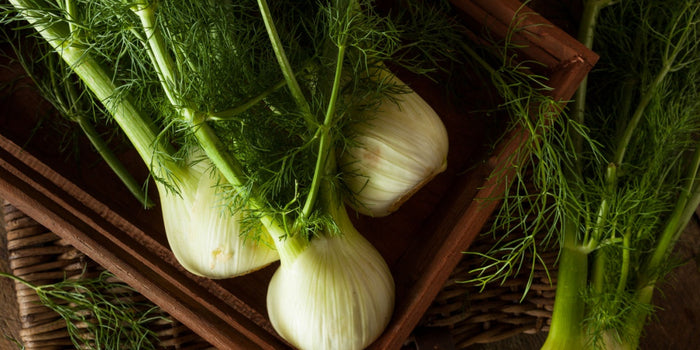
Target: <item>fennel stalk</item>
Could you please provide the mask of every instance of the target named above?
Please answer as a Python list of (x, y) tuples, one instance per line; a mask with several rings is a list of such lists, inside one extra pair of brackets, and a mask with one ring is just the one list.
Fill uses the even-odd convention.
[[(31, 40), (25, 46), (25, 39), (21, 37), (23, 32), (18, 30), (14, 36), (4, 33), (15, 54), (16, 58), (24, 69), (28, 76), (37, 87), (44, 98), (49, 101), (58, 113), (71, 124), (76, 124), (97, 152), (133, 195), (146, 209), (155, 205), (147, 196), (143, 188), (111, 149), (109, 144), (96, 128), (96, 124), (104, 118), (105, 111), (101, 109), (99, 102), (93, 100), (91, 94), (85, 91), (85, 87), (77, 80), (71, 84), (66, 84), (61, 80), (65, 79), (64, 74), (71, 69), (66, 66), (64, 61), (53, 55), (44, 55), (43, 51), (42, 42)], [(38, 55), (43, 55), (43, 58), (37, 62), (32, 58)], [(70, 132), (73, 125), (67, 127), (69, 135), (77, 134)]]

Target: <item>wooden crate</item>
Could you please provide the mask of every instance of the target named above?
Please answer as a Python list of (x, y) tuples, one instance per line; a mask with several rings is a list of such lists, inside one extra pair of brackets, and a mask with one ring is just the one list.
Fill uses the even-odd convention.
[[(122, 188), (120, 183), (104, 165), (86, 153), (78, 165), (59, 151), (60, 136), (42, 132), (32, 133), (42, 101), (28, 90), (18, 89), (11, 100), (2, 101), (0, 120), (0, 196), (109, 270), (215, 346), (222, 349), (285, 349), (289, 347), (273, 330), (266, 315), (265, 296), (268, 282), (277, 264), (249, 275), (232, 279), (214, 280), (197, 277), (181, 269), (169, 249), (158, 210), (145, 210)], [(356, 226), (377, 248), (385, 258), (394, 276), (397, 290), (395, 312), (387, 330), (370, 348), (377, 349), (396, 349), (402, 346), (498, 203), (492, 200), (477, 200), (497, 196), (506, 184), (489, 175), (507, 170), (507, 159), (528, 136), (517, 130), (511, 133), (493, 150), (489, 146), (489, 135), (503, 134), (486, 119), (470, 117), (471, 111), (483, 94), (484, 86), (466, 86), (458, 93), (465, 97), (459, 107), (450, 104), (440, 89), (428, 81), (407, 80), (442, 116), (450, 135), (449, 169), (415, 195), (399, 212), (382, 219), (357, 218)], [(544, 63), (554, 98), (565, 100), (570, 98), (580, 82), (597, 60), (597, 56), (562, 31), (517, 1), (505, 0), (453, 0), (464, 11), (467, 22), (496, 36), (503, 36), (516, 14), (527, 14), (519, 23), (527, 27), (514, 38), (527, 46), (521, 51), (524, 57)], [(146, 171), (136, 153), (126, 151), (120, 157), (145, 179)], [(3, 82), (11, 81), (18, 71), (7, 68), (0, 73)], [(546, 25), (527, 26), (534, 23)]]

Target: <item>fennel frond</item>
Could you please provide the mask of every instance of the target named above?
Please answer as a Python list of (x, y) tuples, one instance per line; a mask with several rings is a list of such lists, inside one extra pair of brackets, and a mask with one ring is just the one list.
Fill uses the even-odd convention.
[[(521, 267), (524, 247), (545, 247), (554, 238), (559, 244), (557, 291), (550, 332), (542, 349), (636, 348), (644, 325), (653, 308), (651, 298), (657, 283), (673, 265), (671, 251), (692, 210), (699, 205), (697, 182), (700, 117), (699, 60), (700, 6), (694, 1), (606, 1), (590, 0), (584, 2), (585, 10), (580, 31), (582, 40), (600, 54), (600, 60), (577, 95), (573, 111), (548, 124), (535, 124), (542, 116), (542, 110), (529, 108), (528, 102), (544, 94), (534, 89), (513, 95), (510, 85), (497, 81), (495, 85), (509, 87), (499, 90), (504, 99), (504, 107), (523, 121), (535, 141), (525, 147), (527, 166), (516, 169), (515, 185), (509, 188), (493, 227), (507, 232), (522, 228), (521, 245), (499, 244), (488, 255), (497, 254), (480, 271), (476, 281), (484, 283), (501, 280)], [(531, 71), (522, 71), (524, 81), (534, 76)], [(498, 72), (512, 70), (503, 64)], [(508, 83), (521, 81), (509, 75)]]

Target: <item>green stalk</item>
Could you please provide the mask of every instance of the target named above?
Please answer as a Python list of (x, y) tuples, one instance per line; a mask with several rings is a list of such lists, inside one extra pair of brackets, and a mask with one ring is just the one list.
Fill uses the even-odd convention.
[(314, 128), (315, 120), (313, 119), (310, 107), (297, 80), (293, 69), (287, 57), (277, 31), (268, 5), (266, 0), (258, 0), (259, 7), (274, 51), (280, 67), (288, 87), (310, 128)]
[(225, 120), (230, 119), (237, 115), (242, 113), (256, 105), (262, 101), (267, 97), (287, 84), (285, 81), (281, 81), (267, 89), (258, 95), (239, 105), (233, 108), (228, 109), (223, 111), (215, 112), (208, 113), (207, 118), (209, 120)]
[(620, 275), (617, 286), (616, 291), (618, 293), (623, 293), (626, 287), (629, 274), (631, 267), (630, 261), (631, 239), (632, 234), (628, 230), (624, 235), (623, 239), (622, 256), (622, 263), (620, 267)]
[(617, 182), (618, 178), (617, 173), (617, 166), (613, 163), (609, 163), (606, 169), (605, 177), (606, 185), (606, 194), (602, 199), (596, 215), (596, 220), (590, 234), (586, 233), (586, 239), (584, 243), (587, 249), (592, 251), (597, 248), (603, 235), (603, 231), (609, 215), (611, 198), (608, 196), (613, 196), (617, 186)]
[(604, 288), (604, 279), (606, 268), (608, 268), (607, 264), (607, 257), (605, 253), (600, 250), (596, 250), (591, 253), (593, 254), (590, 278), (590, 284), (592, 291), (598, 293), (602, 293)]
[[(594, 37), (597, 19), (601, 10), (616, 0), (588, 0), (585, 3), (578, 32), (578, 40), (588, 48), (592, 49), (594, 41)], [(586, 76), (581, 82), (578, 89), (575, 93), (574, 97), (572, 118), (579, 123), (583, 125), (585, 118), (585, 110), (587, 90), (587, 85), (588, 77)], [(580, 154), (582, 146), (582, 141), (580, 137), (576, 137), (574, 144), (576, 153)], [(577, 171), (581, 171), (580, 157), (577, 157)]]
[[(700, 169), (700, 146), (694, 152), (686, 186), (680, 196), (668, 221), (664, 227), (660, 238), (641, 274), (635, 295), (635, 300), (642, 305), (650, 305), (662, 265), (698, 206), (700, 205), (700, 180), (697, 176)], [(627, 328), (629, 332), (628, 341), (623, 341), (622, 348), (632, 350), (637, 348), (648, 314), (644, 309), (635, 309), (627, 319)]]
[(81, 115), (76, 118), (75, 119), (93, 146), (112, 170), (121, 180), (127, 188), (146, 208), (150, 208), (154, 206), (154, 204), (146, 195), (144, 191), (124, 165), (116, 156), (100, 136), (91, 123), (87, 119), (87, 118)]
[[(77, 123), (80, 128), (88, 139), (97, 152), (122, 182), (133, 196), (147, 208), (151, 208), (155, 205), (146, 195), (142, 188), (136, 181), (129, 171), (109, 147), (86, 116), (82, 113), (78, 112), (79, 113), (71, 114), (70, 119)], [(79, 103), (78, 93), (72, 84), (64, 84), (68, 100), (60, 108), (67, 112)], [(51, 75), (51, 83), (55, 90), (58, 91), (58, 83), (52, 73)], [(74, 34), (75, 30), (70, 32)]]
[(75, 24), (77, 21), (76, 15), (77, 13), (76, 3), (72, 0), (65, 0), (64, 4), (66, 13), (68, 14), (67, 19), (68, 21), (69, 31), (72, 37), (76, 37), (78, 28)]
[(295, 261), (298, 256), (305, 251), (308, 246), (309, 241), (307, 236), (298, 232), (298, 230), (290, 232), (290, 228), (294, 228), (294, 224), (287, 224), (284, 219), (280, 220), (270, 215), (264, 215), (260, 217), (260, 221), (267, 230), (271, 237), (280, 258), (281, 265), (288, 266)]
[[(178, 111), (183, 120), (187, 122), (193, 130), (196, 138), (207, 155), (231, 185), (238, 190), (243, 190), (246, 177), (239, 162), (225, 151), (225, 147), (206, 122), (203, 115), (188, 107), (179, 97), (174, 84), (178, 79), (178, 72), (170, 54), (165, 45), (161, 32), (156, 26), (155, 10), (153, 6), (141, 5), (135, 5), (132, 9), (140, 19), (146, 36), (148, 53), (161, 77), (161, 84), (171, 103)], [(260, 200), (256, 198), (251, 200), (255, 207), (261, 208)]]
[[(195, 136), (202, 146), (208, 157), (217, 167), (222, 174), (233, 187), (240, 190), (246, 186), (245, 181), (246, 176), (240, 163), (227, 152), (225, 146), (211, 128), (204, 122), (194, 122), (193, 125)], [(259, 209), (263, 207), (259, 199), (254, 197), (249, 199), (253, 207)], [(184, 110), (189, 113), (195, 113), (190, 110)], [(197, 117), (187, 117), (195, 120)], [(220, 167), (218, 165), (226, 165)]]
[[(578, 33), (578, 40), (589, 49), (593, 48), (597, 20), (602, 9), (615, 1), (613, 0), (589, 0), (585, 2)], [(587, 250), (592, 251), (597, 247), (603, 234), (602, 230), (606, 223), (609, 212), (610, 203), (608, 198), (603, 198), (598, 208), (595, 222), (590, 235), (586, 231), (586, 238), (584, 241)], [(587, 95), (587, 89), (588, 75), (581, 82), (574, 96), (572, 118), (578, 123), (583, 125), (585, 121), (585, 110)], [(594, 255), (593, 271), (591, 275), (593, 290), (602, 292), (602, 286), (604, 273), (606, 266), (605, 255), (597, 251)], [(576, 170), (580, 176), (582, 169), (581, 158), (582, 146), (582, 139), (579, 134), (572, 135), (574, 151), (578, 156), (575, 157), (576, 161)], [(617, 185), (616, 164), (610, 163), (606, 170), (605, 179), (610, 194)]]
[[(334, 160), (329, 160), (332, 156), (332, 139), (331, 130), (337, 107), (337, 103), (340, 93), (344, 59), (346, 47), (341, 43), (337, 48), (334, 78), (331, 93), (323, 123), (320, 127), (315, 126), (313, 119), (306, 120), (311, 127), (317, 129), (313, 137), (319, 141), (315, 169), (311, 185), (302, 210), (301, 218), (308, 218), (315, 208), (323, 179), (329, 172), (328, 163), (336, 164)], [(307, 102), (297, 81), (293, 70), (288, 60), (279, 37), (266, 0), (257, 0), (265, 23), (268, 34), (279, 64), (287, 83), (303, 114), (310, 117), (311, 113)]]
[(245, 182), (245, 175), (239, 162), (234, 158), (227, 154), (222, 143), (204, 120), (203, 116), (187, 106), (178, 96), (175, 83), (178, 79), (178, 71), (164, 43), (161, 31), (156, 26), (155, 7), (146, 5), (135, 5), (132, 9), (140, 19), (146, 36), (148, 53), (161, 78), (161, 84), (173, 107), (177, 109), (180, 115), (195, 131), (195, 135), (200, 143), (200, 145), (207, 155), (222, 173), (229, 183), (237, 189), (243, 189)]
[[(155, 204), (147, 196), (141, 185), (135, 179), (126, 167), (117, 157), (102, 138), (87, 117), (82, 113), (78, 112), (69, 118), (77, 123), (94, 148), (114, 173), (119, 177), (122, 182), (137, 200), (143, 204), (145, 208), (152, 208)], [(60, 107), (67, 112), (77, 104), (79, 99), (75, 87), (71, 84), (64, 84), (66, 92), (70, 101)], [(51, 80), (54, 89), (58, 90), (57, 83), (52, 73)], [(75, 34), (75, 31), (70, 32)]]
[[(338, 192), (334, 186), (334, 178), (328, 175), (336, 169), (336, 161), (334, 152), (329, 152), (321, 166), (322, 170), (318, 179), (317, 186), (314, 192), (318, 202), (317, 206), (335, 220), (338, 227), (346, 227), (350, 222), (348, 215)], [(293, 262), (307, 247), (308, 241), (305, 236), (297, 234), (292, 236), (285, 237), (285, 240), (276, 240), (275, 243), (280, 256), (280, 260), (282, 265)], [(318, 163), (316, 169), (318, 172)]]
[[(588, 0), (585, 3), (578, 31), (578, 40), (589, 49), (593, 48), (595, 32), (597, 20), (601, 10), (615, 2), (615, 0)], [(584, 125), (585, 117), (585, 110), (587, 95), (587, 88), (588, 76), (585, 76), (581, 82), (574, 96), (572, 118), (580, 124)], [(574, 149), (576, 154), (580, 154), (582, 150), (582, 140), (580, 136), (574, 135)], [(576, 157), (577, 161), (577, 171), (582, 172), (582, 167), (580, 161), (581, 157)]]
[[(634, 309), (629, 314), (625, 323), (625, 327), (627, 334), (623, 337), (621, 342), (617, 347), (621, 350), (637, 350), (642, 333), (649, 313), (645, 310)], [(645, 305), (650, 305), (653, 295), (655, 287), (654, 283), (642, 287), (638, 289), (635, 296), (636, 300), (641, 302)]]
[(150, 56), (161, 79), (161, 83), (164, 87), (164, 90), (172, 105), (176, 107), (183, 107), (177, 93), (176, 85), (177, 79), (177, 71), (176, 66), (166, 47), (165, 43), (162, 36), (157, 28), (155, 13), (156, 1), (151, 4), (145, 3), (137, 3), (132, 6), (132, 9), (137, 15), (141, 21), (143, 30), (150, 49)]
[(697, 177), (698, 170), (700, 169), (700, 147), (695, 150), (693, 156), (692, 165), (689, 170), (689, 175), (686, 186), (680, 195), (672, 213), (661, 234), (661, 236), (648, 262), (643, 271), (642, 275), (640, 288), (648, 284), (654, 284), (657, 278), (656, 273), (660, 268), (683, 230), (692, 216), (695, 210), (700, 204), (700, 187), (698, 184), (700, 181)]
[(700, 147), (697, 147), (694, 153), (687, 184), (680, 196), (672, 214), (668, 222), (665, 226), (657, 245), (645, 270), (648, 274), (657, 270), (668, 254), (670, 249), (674, 245), (683, 229), (687, 224), (695, 210), (700, 204), (700, 186), (697, 185), (699, 181), (697, 177), (698, 169), (700, 169)]
[[(593, 48), (595, 32), (597, 20), (601, 10), (615, 1), (613, 0), (589, 0), (585, 2), (578, 33), (578, 40), (589, 49)], [(595, 222), (591, 233), (586, 232), (586, 237), (584, 241), (587, 250), (592, 251), (597, 247), (602, 236), (602, 230), (608, 217), (610, 204), (608, 198), (603, 198), (598, 209)], [(587, 95), (587, 85), (588, 77), (585, 76), (574, 96), (572, 118), (579, 123), (583, 124), (585, 120), (585, 110)], [(592, 278), (592, 284), (595, 291), (602, 291), (602, 283), (605, 267), (605, 255), (600, 253), (596, 253), (594, 259)], [(605, 178), (608, 189), (611, 192), (617, 186), (616, 163), (609, 163), (606, 171)], [(580, 155), (582, 151), (582, 138), (578, 135), (573, 135), (573, 139), (574, 151)], [(580, 162), (581, 156), (576, 157), (576, 168), (580, 175), (582, 168)]]
[(55, 24), (47, 25), (42, 12), (31, 9), (31, 2), (23, 0), (10, 0), (11, 4), (17, 9), (22, 11), (22, 15), (51, 46), (84, 82), (113, 117), (128, 137), (143, 160), (150, 169), (154, 166), (154, 153), (169, 153), (169, 149), (157, 142), (155, 128), (151, 120), (146, 117), (129, 101), (129, 97), (122, 94), (116, 94), (117, 87), (100, 63), (96, 61), (89, 51), (82, 46), (72, 45), (69, 29), (66, 25)]
[[(71, 47), (57, 48), (57, 50), (80, 78), (85, 82), (88, 87), (104, 105), (134, 145), (139, 154), (151, 169), (154, 160), (153, 153), (166, 150), (161, 148), (156, 141), (155, 128), (150, 120), (146, 120), (138, 109), (125, 97), (114, 95), (117, 87), (112, 81), (110, 75), (90, 56), (82, 49)], [(153, 149), (158, 146), (158, 150)]]
[(644, 114), (646, 108), (656, 94), (658, 89), (670, 71), (672, 66), (672, 59), (671, 62), (667, 62), (658, 73), (652, 82), (647, 88), (646, 92), (642, 96), (631, 118), (619, 140), (613, 160), (614, 164), (620, 165), (622, 163), (629, 143), (639, 122)]
[[(663, 66), (646, 89), (624, 130), (615, 149), (613, 160), (609, 165), (605, 175), (608, 190), (615, 189), (617, 182), (617, 177), (615, 169), (622, 164), (629, 143), (648, 105), (670, 71), (679, 52), (675, 49), (672, 53), (668, 54)], [(598, 14), (602, 8), (610, 4), (610, 1), (591, 1), (586, 4), (579, 33), (579, 39), (588, 47), (592, 49), (595, 23)], [(603, 292), (604, 272), (608, 267), (606, 263), (606, 255), (598, 252), (595, 256), (591, 278), (591, 285), (594, 291)], [(604, 198), (600, 205), (594, 232), (588, 245), (588, 249), (594, 249), (600, 241), (600, 232), (608, 214), (608, 200)], [(583, 82), (576, 94), (575, 108), (574, 113), (579, 122), (583, 122), (584, 114), (587, 77)], [(623, 255), (622, 274), (616, 289), (625, 288), (629, 262), (629, 251), (624, 247)], [(623, 242), (629, 244), (629, 237), (625, 236)]]
[[(593, 251), (597, 249), (602, 239), (608, 218), (612, 199), (610, 196), (613, 196), (616, 188), (618, 179), (617, 174), (617, 168), (614, 163), (609, 163), (606, 169), (605, 177), (606, 185), (606, 192), (600, 203), (596, 216), (596, 220), (589, 239), (583, 242), (583, 245), (587, 251)], [(602, 252), (598, 251), (594, 253), (592, 273), (590, 277), (591, 284), (593, 291), (603, 293), (603, 288), (605, 272), (607, 268), (607, 255)]]
[[(334, 79), (329, 103), (322, 127), (318, 129), (317, 136), (320, 132), (318, 150), (315, 168), (310, 191), (305, 201), (302, 213), (304, 217), (310, 216), (315, 204), (318, 194), (322, 177), (328, 175), (328, 169), (329, 157), (333, 157), (330, 129), (331, 129), (337, 106), (337, 101), (340, 94), (340, 84), (342, 76), (345, 51), (345, 46), (339, 46), (338, 51)], [(335, 165), (335, 160), (331, 162)]]
[(580, 248), (577, 238), (577, 221), (567, 217), (562, 234), (562, 242), (558, 267), (556, 295), (552, 316), (552, 321), (546, 340), (541, 349), (546, 350), (560, 350), (564, 349), (571, 350), (583, 349), (585, 344), (582, 327), (584, 318), (585, 306), (581, 295), (586, 290), (588, 275), (588, 252)]
[[(245, 180), (246, 176), (239, 162), (227, 152), (225, 147), (213, 130), (203, 121), (195, 123), (194, 130), (194, 134), (204, 150), (208, 157), (221, 173), (234, 188), (241, 191), (246, 187)], [(290, 231), (287, 225), (282, 224), (279, 219), (270, 215), (264, 215), (259, 218), (261, 222), (273, 239), (281, 258), (290, 261), (304, 250), (308, 242), (300, 235)], [(252, 195), (246, 199), (246, 204), (249, 209), (265, 209), (264, 202), (256, 195), (257, 191), (253, 190)]]
[[(305, 97), (298, 83), (294, 72), (289, 62), (278, 34), (266, 0), (258, 0), (259, 7), (272, 45), (279, 64), (288, 86), (310, 129), (315, 129), (313, 138), (318, 140), (318, 147), (315, 168), (309, 192), (305, 199), (300, 219), (309, 218), (316, 207), (320, 195), (323, 200), (324, 209), (331, 214), (335, 212), (328, 201), (338, 195), (332, 185), (331, 180), (327, 176), (331, 175), (336, 166), (334, 154), (332, 148), (332, 136), (331, 131), (337, 107), (337, 103), (340, 93), (344, 59), (346, 47), (342, 44), (338, 45), (336, 58), (334, 78), (330, 97), (322, 126), (317, 126)], [(278, 246), (282, 263), (289, 259), (294, 259), (300, 252), (299, 248), (302, 237), (296, 235), (286, 239), (291, 241)]]

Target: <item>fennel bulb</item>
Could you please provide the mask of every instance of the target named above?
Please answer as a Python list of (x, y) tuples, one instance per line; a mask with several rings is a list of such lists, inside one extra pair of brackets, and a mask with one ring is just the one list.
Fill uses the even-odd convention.
[[(178, 175), (178, 194), (158, 181), (157, 183), (164, 223), (169, 244), (178, 262), (187, 270), (194, 274), (211, 278), (227, 278), (255, 271), (275, 261), (279, 258), (272, 242), (257, 242), (252, 239), (248, 239), (242, 234), (240, 222), (242, 213), (238, 212), (231, 214), (220, 203), (222, 199), (220, 191), (222, 180), (208, 158), (203, 156), (190, 163), (190, 167), (183, 167)], [(269, 238), (269, 234), (265, 233), (263, 237)]]
[[(340, 163), (344, 183), (354, 195), (354, 200), (349, 203), (354, 209), (363, 214), (376, 217), (386, 216), (397, 210), (406, 200), (447, 167), (448, 135), (445, 127), (440, 118), (430, 105), (415, 92), (407, 87), (409, 92), (383, 99), (376, 110), (362, 113), (373, 113), (366, 122), (362, 122), (353, 126), (354, 144), (341, 154)], [(406, 86), (400, 79), (388, 73), (384, 73), (388, 81), (402, 87)]]
[(313, 238), (301, 253), (289, 259), (282, 253), (282, 263), (270, 281), (267, 297), (268, 313), (273, 326), (279, 334), (297, 348), (313, 350), (332, 349), (364, 349), (380, 336), (391, 318), (394, 304), (394, 281), (383, 256), (354, 228), (343, 207), (337, 218), (341, 234), (327, 234)]

